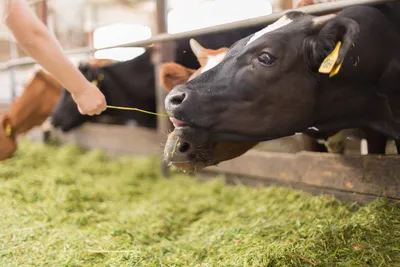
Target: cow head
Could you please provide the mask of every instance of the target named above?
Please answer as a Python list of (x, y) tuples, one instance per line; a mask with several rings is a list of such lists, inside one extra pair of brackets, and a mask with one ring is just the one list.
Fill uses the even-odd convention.
[[(77, 106), (70, 93), (63, 87), (61, 94), (61, 96), (53, 111), (51, 115), (51, 123), (54, 127), (59, 128), (64, 132), (67, 132), (74, 128), (79, 126), (93, 118), (87, 115), (82, 115), (79, 111)], [(95, 60), (84, 61), (80, 62), (78, 68), (85, 78), (90, 81), (94, 80), (98, 78), (98, 68), (109, 65), (115, 63), (115, 61), (106, 59), (93, 59)], [(97, 116), (93, 116), (94, 118), (99, 117)]]
[(67, 132), (72, 129), (81, 125), (90, 119), (90, 116), (86, 115), (82, 115), (79, 111), (77, 106), (73, 99), (71, 94), (63, 87), (60, 99), (57, 104), (51, 115), (51, 124), (56, 128), (60, 128), (63, 132)]
[[(173, 165), (183, 170), (190, 172), (212, 164), (214, 164), (240, 156), (256, 145), (258, 142), (219, 142), (210, 144), (206, 147), (202, 146), (192, 146), (190, 150), (190, 158), (196, 159), (194, 165), (187, 157), (189, 151), (185, 151), (185, 144), (181, 142), (176, 133), (176, 131), (169, 134), (164, 156), (167, 161), (173, 163)], [(222, 61), (228, 49), (222, 48), (216, 50), (204, 48), (196, 40), (190, 39), (190, 46), (197, 58), (200, 65), (199, 69), (195, 70), (188, 68), (176, 63), (170, 62), (162, 65), (160, 74), (161, 78), (161, 84), (167, 91), (171, 91), (175, 87), (185, 83), (193, 79)], [(179, 122), (172, 120), (174, 125)]]
[(228, 50), (229, 49), (225, 47), (214, 50), (205, 48), (198, 43), (195, 39), (190, 39), (190, 46), (198, 61), (200, 65), (200, 68), (196, 70), (188, 68), (174, 62), (164, 63), (161, 68), (161, 84), (167, 91), (171, 91), (175, 86), (183, 84), (191, 80), (196, 77), (200, 74), (212, 68), (223, 60)]
[[(176, 126), (174, 131), (181, 141), (176, 147), (193, 166), (199, 161), (189, 155), (193, 147), (205, 147), (204, 151), (217, 142), (257, 142), (271, 140), (304, 131), (313, 123), (319, 82), (318, 69), (324, 59), (334, 48), (338, 41), (342, 42), (336, 62), (341, 62), (357, 37), (359, 29), (357, 23), (350, 19), (339, 17), (333, 14), (317, 17), (298, 12), (289, 12), (273, 24), (258, 32), (240, 40), (231, 46), (223, 60), (217, 65), (184, 84), (175, 87), (168, 95), (165, 100), (166, 111)], [(166, 149), (173, 147), (168, 141)]]

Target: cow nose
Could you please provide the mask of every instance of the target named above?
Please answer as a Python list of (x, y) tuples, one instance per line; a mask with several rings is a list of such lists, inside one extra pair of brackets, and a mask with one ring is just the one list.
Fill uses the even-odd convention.
[(189, 143), (185, 141), (178, 141), (178, 142), (174, 148), (170, 156), (170, 161), (173, 162), (178, 163), (187, 162), (189, 159), (190, 155), (193, 151), (192, 150), (192, 145)]
[(179, 106), (185, 99), (187, 95), (183, 92), (175, 92), (177, 93), (173, 93), (167, 96), (166, 101), (166, 106), (173, 108)]

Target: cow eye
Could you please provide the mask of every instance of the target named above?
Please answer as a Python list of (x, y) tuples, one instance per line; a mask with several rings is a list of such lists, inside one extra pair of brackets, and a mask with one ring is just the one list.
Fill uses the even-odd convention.
[(276, 60), (276, 58), (270, 54), (266, 52), (265, 52), (260, 55), (259, 55), (258, 59), (262, 64), (266, 66), (270, 66), (274, 64)]

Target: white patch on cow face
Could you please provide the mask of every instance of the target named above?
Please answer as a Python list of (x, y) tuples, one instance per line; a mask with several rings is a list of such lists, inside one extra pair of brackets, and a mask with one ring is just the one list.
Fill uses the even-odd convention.
[(201, 73), (203, 73), (209, 70), (219, 64), (224, 58), (226, 54), (225, 52), (223, 53), (219, 53), (221, 54), (207, 56), (208, 59), (206, 64), (202, 70), (201, 69)]
[(308, 128), (310, 130), (320, 131), (319, 130), (319, 129), (313, 126)]
[(253, 42), (265, 34), (276, 30), (282, 27), (287, 25), (293, 21), (285, 15), (282, 17), (274, 23), (269, 25), (263, 29), (255, 33), (247, 43), (246, 46)]

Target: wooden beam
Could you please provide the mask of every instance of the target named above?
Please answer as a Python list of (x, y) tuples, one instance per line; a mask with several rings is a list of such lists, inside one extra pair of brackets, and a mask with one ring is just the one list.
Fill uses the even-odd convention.
[[(160, 138), (155, 130), (152, 130), (140, 127), (131, 127), (122, 125), (107, 125), (95, 123), (85, 123), (84, 125), (68, 133), (63, 133), (57, 130), (52, 130), (50, 134), (50, 140), (60, 144), (65, 144), (74, 143), (86, 149), (103, 149), (110, 157), (117, 157), (127, 155), (139, 155), (143, 156), (154, 155), (162, 155), (162, 143), (166, 141)], [(41, 135), (32, 131), (31, 135), (35, 141), (42, 138)]]
[(302, 152), (291, 154), (281, 153), (261, 152), (252, 150), (240, 157), (206, 169), (204, 170), (224, 174), (252, 177), (262, 180), (284, 185), (291, 185), (302, 188), (307, 187), (311, 187), (321, 191), (326, 191), (349, 195), (357, 194), (359, 200), (361, 195), (370, 198), (384, 197), (400, 201), (400, 156), (384, 155), (386, 156), (372, 155), (365, 156), (359, 155), (339, 155), (324, 153), (306, 152)]

